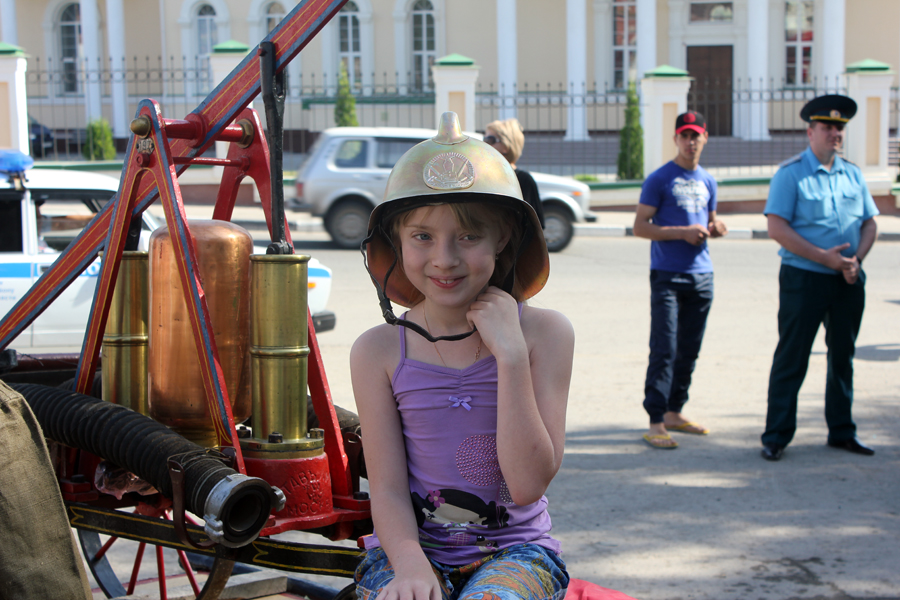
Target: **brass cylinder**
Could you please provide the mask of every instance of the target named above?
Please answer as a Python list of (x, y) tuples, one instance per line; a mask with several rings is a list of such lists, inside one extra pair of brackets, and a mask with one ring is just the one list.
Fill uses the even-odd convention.
[(272, 452), (274, 457), (290, 457), (296, 453), (310, 450), (315, 444), (307, 435), (307, 364), (309, 355), (307, 320), (307, 266), (309, 255), (253, 255), (251, 259), (251, 340), (250, 349), (253, 438), (241, 440), (242, 446), (257, 453)]
[[(216, 445), (216, 433), (208, 409), (193, 332), (168, 228), (155, 230), (150, 239), (150, 287), (149, 394), (150, 416), (198, 444), (209, 447)], [(249, 260), (253, 250), (252, 238), (245, 229), (226, 221), (190, 220), (189, 225), (196, 252), (200, 279), (204, 291), (227, 390), (236, 424), (250, 416), (249, 313)]]
[(125, 406), (144, 415), (149, 415), (148, 398), (148, 352), (149, 330), (148, 317), (149, 295), (149, 261), (147, 252), (127, 251), (122, 254), (116, 285), (112, 299), (101, 349), (102, 363), (102, 396), (104, 400)]

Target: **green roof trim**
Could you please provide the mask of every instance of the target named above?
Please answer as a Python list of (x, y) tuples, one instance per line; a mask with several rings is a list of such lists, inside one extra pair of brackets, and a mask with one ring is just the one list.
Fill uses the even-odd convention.
[(846, 69), (848, 73), (869, 72), (879, 72), (886, 73), (891, 71), (891, 65), (872, 59), (865, 59), (848, 65)]
[(23, 48), (4, 42), (0, 42), (0, 56), (25, 56)]
[(213, 47), (213, 54), (246, 54), (250, 51), (250, 47), (240, 42), (234, 40), (231, 40), (218, 44)]
[[(366, 104), (375, 105), (379, 104), (404, 105), (435, 104), (435, 94), (423, 94), (412, 96), (380, 96), (376, 95), (370, 96), (354, 96), (357, 105)], [(303, 110), (309, 110), (312, 105), (322, 105), (335, 104), (337, 99), (333, 96), (321, 96), (319, 97), (309, 97), (302, 99), (301, 106)]]
[(690, 75), (687, 71), (668, 65), (661, 65), (653, 69), (644, 73), (644, 78), (685, 78)]
[(455, 53), (450, 54), (437, 60), (435, 64), (439, 66), (474, 66), (475, 64), (474, 60), (468, 57)]

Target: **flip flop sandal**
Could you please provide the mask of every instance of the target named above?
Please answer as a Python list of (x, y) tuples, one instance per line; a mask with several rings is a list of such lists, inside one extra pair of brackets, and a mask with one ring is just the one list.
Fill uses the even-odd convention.
[(698, 435), (706, 435), (709, 433), (709, 429), (692, 422), (688, 422), (675, 426), (666, 425), (666, 429), (670, 431), (677, 431), (683, 433)]
[[(644, 434), (643, 438), (646, 443), (652, 447), (666, 450), (678, 448), (678, 444), (672, 440), (671, 436), (667, 434), (652, 435)], [(669, 445), (662, 442), (671, 442)]]

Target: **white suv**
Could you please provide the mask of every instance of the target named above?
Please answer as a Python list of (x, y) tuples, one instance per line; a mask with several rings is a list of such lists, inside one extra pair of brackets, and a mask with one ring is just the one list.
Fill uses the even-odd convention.
[[(118, 190), (118, 180), (108, 176), (69, 170), (35, 169), (27, 171), (23, 189), (19, 189), (0, 171), (0, 322), (13, 307), (77, 236), (103, 206)], [(92, 304), (94, 291), (101, 264), (99, 257), (62, 292), (32, 324), (8, 345), (19, 351), (68, 348), (76, 349), (81, 346)], [(325, 309), (331, 287), (332, 271), (314, 258), (308, 264), (309, 284), (308, 300), (317, 332), (334, 329), (335, 315)], [(143, 214), (143, 227), (139, 248), (147, 250), (150, 233), (160, 225), (146, 210)], [(265, 248), (256, 246), (255, 252), (265, 252)]]
[[(314, 215), (323, 217), (325, 227), (334, 242), (344, 248), (358, 248), (366, 235), (369, 215), (374, 207), (382, 201), (388, 175), (399, 157), (415, 145), (436, 135), (434, 130), (406, 128), (339, 127), (327, 129), (321, 133), (299, 171), (296, 185), (297, 197), (293, 207), (298, 210), (309, 210)], [(550, 251), (561, 251), (571, 240), (575, 222), (593, 222), (597, 217), (589, 212), (590, 191), (587, 185), (570, 178), (531, 172), (539, 191), (545, 214), (545, 237)], [(480, 140), (481, 134), (466, 133)]]

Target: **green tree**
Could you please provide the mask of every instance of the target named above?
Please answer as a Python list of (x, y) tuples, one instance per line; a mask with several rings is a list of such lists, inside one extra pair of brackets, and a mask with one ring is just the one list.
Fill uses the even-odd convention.
[(356, 111), (355, 97), (351, 93), (348, 74), (345, 63), (341, 62), (340, 75), (339, 73), (337, 96), (335, 111), (335, 124), (340, 127), (347, 126), (359, 126)]
[(87, 128), (87, 133), (86, 142), (82, 149), (83, 156), (88, 160), (113, 160), (116, 156), (116, 152), (110, 125), (105, 119), (101, 118), (89, 122)]
[(625, 124), (620, 133), (620, 140), (617, 164), (617, 175), (619, 180), (630, 180), (643, 179), (643, 132), (640, 123), (640, 108), (635, 81), (630, 81), (627, 92), (627, 102), (625, 114)]

